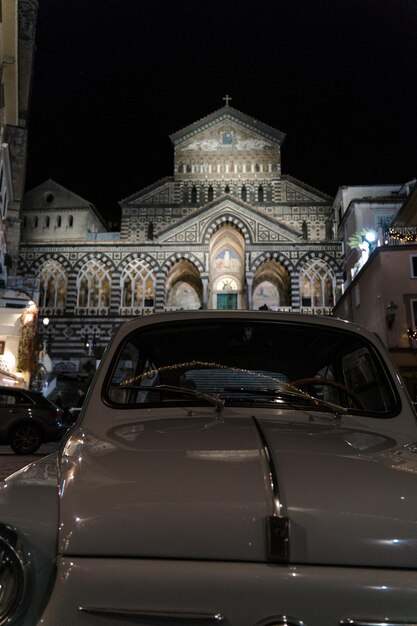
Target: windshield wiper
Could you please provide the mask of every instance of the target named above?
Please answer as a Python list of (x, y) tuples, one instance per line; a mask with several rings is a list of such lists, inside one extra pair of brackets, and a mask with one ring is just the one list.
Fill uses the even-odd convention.
[(190, 388), (178, 386), (162, 384), (161, 385), (157, 385), (150, 388), (153, 391), (157, 390), (160, 391), (165, 391), (175, 393), (179, 395), (191, 396), (197, 398), (205, 400), (210, 403), (214, 405), (217, 411), (219, 412), (223, 409), (225, 402), (219, 395), (215, 394), (207, 394), (203, 392)]
[[(300, 408), (295, 401), (301, 399), (308, 401), (311, 407), (311, 403), (316, 406), (329, 409), (337, 417), (347, 414), (347, 409), (340, 405), (317, 398), (287, 383), (286, 385), (289, 389), (250, 388), (242, 387), (228, 387), (224, 388), (224, 392), (239, 393), (251, 395), (265, 396), (281, 400), (288, 403), (293, 408)], [(288, 402), (294, 399), (294, 403)]]

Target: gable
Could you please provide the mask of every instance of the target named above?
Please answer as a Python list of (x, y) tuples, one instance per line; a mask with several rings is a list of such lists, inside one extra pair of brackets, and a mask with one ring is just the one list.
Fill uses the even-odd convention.
[(46, 209), (55, 208), (60, 209), (87, 208), (91, 208), (92, 204), (87, 200), (78, 195), (51, 179), (50, 179), (25, 193), (24, 198), (23, 207), (25, 210), (38, 209)]
[(332, 198), (326, 194), (289, 175), (282, 175), (282, 197), (283, 201), (292, 202), (331, 202)]
[(174, 189), (172, 177), (166, 177), (150, 185), (139, 191), (120, 201), (120, 205), (124, 207), (129, 206), (135, 206), (139, 204), (170, 204), (174, 202)]
[(147, 188), (131, 197), (128, 202), (129, 205), (136, 205), (137, 203), (146, 204), (170, 204), (174, 202), (174, 190), (172, 182), (166, 182), (161, 185), (154, 185), (151, 189)]
[(186, 127), (170, 136), (173, 143), (177, 146), (197, 135), (219, 124), (236, 124), (241, 128), (246, 129), (251, 133), (268, 139), (275, 143), (282, 144), (285, 134), (241, 112), (234, 108), (227, 105), (217, 110), (211, 114)]
[(279, 148), (279, 144), (270, 138), (252, 130), (253, 129), (243, 127), (233, 119), (226, 118), (218, 121), (209, 127), (196, 132), (191, 136), (187, 138), (177, 147), (176, 151), (177, 157), (182, 154), (191, 155), (198, 153), (207, 153), (208, 156), (213, 156), (217, 154), (222, 157), (231, 154), (238, 154), (259, 152), (266, 153), (276, 153)]
[(235, 224), (243, 233), (248, 243), (261, 243), (298, 242), (300, 235), (286, 226), (264, 215), (242, 202), (238, 202), (229, 198), (224, 198), (196, 212), (191, 216), (183, 218), (174, 225), (162, 230), (158, 233), (158, 243), (174, 243), (179, 244), (190, 243), (199, 244), (208, 243), (211, 233), (221, 224), (227, 222)]
[[(280, 147), (284, 137), (283, 133), (249, 118), (230, 107), (224, 107), (210, 116), (170, 137), (175, 145), (175, 171), (184, 174), (193, 172), (206, 173), (219, 173), (216, 167), (223, 163), (223, 169), (230, 166), (230, 162), (242, 164), (241, 170), (243, 173), (245, 160), (249, 163), (268, 164), (273, 164), (274, 169), (278, 168), (280, 163)], [(197, 164), (196, 171), (192, 164)]]

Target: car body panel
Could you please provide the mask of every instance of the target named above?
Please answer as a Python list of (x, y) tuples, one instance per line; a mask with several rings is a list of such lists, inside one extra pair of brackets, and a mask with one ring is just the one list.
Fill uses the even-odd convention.
[[(392, 623), (415, 624), (416, 611), (417, 572), (401, 570), (304, 566), (287, 567), (271, 564), (134, 559), (81, 559), (75, 558), (59, 558), (57, 581), (42, 620), (42, 626), (72, 626), (79, 623), (88, 626), (124, 626), (129, 623), (154, 626), (212, 624), (246, 626), (301, 623), (307, 626), (337, 626), (341, 620), (354, 619), (373, 624)], [(206, 615), (205, 621), (192, 618), (197, 615)], [(279, 616), (286, 616), (289, 621), (279, 620)], [(174, 620), (175, 615), (182, 615), (181, 619)]]
[[(83, 435), (74, 431), (62, 459), (60, 552), (75, 555), (130, 556), (163, 558), (212, 559), (259, 561), (266, 560), (265, 520), (273, 513), (273, 495), (270, 490), (268, 469), (254, 423), (255, 410), (225, 410), (220, 421), (212, 408), (198, 410), (190, 417), (184, 417), (182, 410), (172, 409), (169, 420), (155, 417), (123, 424), (114, 429), (105, 441), (89, 436), (81, 448), (73, 445), (72, 439), (83, 441)], [(264, 409), (259, 423), (275, 468), (283, 515), (291, 520), (290, 557), (291, 563), (342, 564), (357, 566), (417, 567), (417, 477), (413, 470), (417, 467), (416, 444), (400, 434), (394, 439), (376, 431), (354, 428), (348, 416), (339, 422), (331, 415), (312, 416), (295, 411), (269, 410), (269, 420)], [(369, 486), (380, 482), (384, 489), (372, 490)], [(118, 514), (117, 533), (114, 527), (114, 514)], [(91, 484), (98, 485), (91, 500)]]
[[(238, 411), (219, 419), (214, 409), (198, 408), (188, 418), (184, 409), (172, 409), (170, 418), (156, 416), (121, 424), (110, 432), (104, 441), (75, 431), (68, 442), (61, 463), (61, 515), (60, 552), (74, 555), (141, 556), (162, 558), (265, 560), (265, 520), (273, 511), (272, 497), (267, 488), (268, 468), (253, 420), (240, 418)], [(84, 440), (81, 446), (73, 445), (73, 440)], [(91, 487), (95, 483), (94, 498), (91, 498)], [(118, 518), (117, 530), (114, 525), (114, 515)]]
[(28, 599), (29, 607), (26, 620), (21, 619), (19, 624), (25, 625), (35, 623), (37, 617), (41, 612), (45, 600), (45, 596), (55, 577), (55, 569), (59, 520), (59, 501), (57, 453), (42, 458), (24, 467), (11, 475), (0, 484), (0, 536), (2, 525), (6, 525), (16, 530), (22, 538), (29, 561), (28, 581)]
[[(29, 573), (34, 581), (20, 626), (99, 626), (103, 624), (226, 624), (230, 626), (329, 626), (333, 624), (417, 625), (417, 435), (415, 410), (387, 353), (373, 334), (338, 320), (260, 312), (216, 312), (200, 311), (151, 316), (131, 321), (119, 328), (107, 348), (76, 423), (62, 440), (57, 454), (46, 463), (37, 462), (8, 480), (0, 490), (0, 522), (12, 526), (22, 537), (32, 557)], [(297, 359), (319, 364), (315, 350), (336, 353), (340, 345), (351, 358), (350, 342), (365, 343), (377, 360), (375, 372), (386, 382), (383, 411), (339, 406), (312, 395), (249, 397), (243, 388), (222, 403), (181, 390), (176, 398), (139, 405), (143, 389), (133, 376), (116, 381), (125, 343), (138, 332), (137, 346), (145, 350), (166, 326), (162, 367), (176, 366), (169, 342), (174, 324), (210, 324), (212, 320), (242, 328), (264, 322), (282, 325), (282, 337), (290, 328), (331, 329), (333, 344), (308, 346), (299, 341)], [(279, 540), (290, 548), (278, 564), (272, 544)], [(127, 389), (125, 406), (108, 392), (111, 386)], [(296, 360), (285, 337), (279, 359)], [(269, 347), (258, 346), (257, 358)], [(187, 343), (180, 355), (189, 357)], [(269, 364), (274, 362), (275, 352), (270, 351)]]
[(301, 424), (290, 418), (286, 423), (261, 418), (260, 423), (272, 455), (282, 499), (286, 514), (291, 521), (290, 547), (291, 563), (339, 564), (374, 567), (417, 567), (417, 445), (415, 439), (389, 431), (389, 436), (383, 430), (356, 428), (352, 425), (353, 418), (348, 416), (327, 425), (318, 419), (312, 422)]

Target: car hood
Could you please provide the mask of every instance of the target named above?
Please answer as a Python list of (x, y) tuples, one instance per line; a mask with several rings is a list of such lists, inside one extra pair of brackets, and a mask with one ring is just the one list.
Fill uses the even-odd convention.
[[(335, 419), (330, 415), (280, 410), (226, 409), (221, 416), (211, 409), (195, 409), (188, 415), (184, 409), (172, 409), (169, 418), (155, 411), (148, 411), (144, 419), (125, 420), (117, 426), (100, 432), (73, 430), (60, 457), (61, 518), (59, 542), (60, 552), (73, 555), (265, 561), (268, 553), (267, 520), (276, 512), (289, 519), (289, 557), (291, 562), (398, 567), (417, 567), (417, 444), (402, 434), (395, 437), (352, 422), (354, 418)], [(276, 492), (271, 488), (271, 476), (275, 476)], [(273, 509), (278, 497), (281, 507)]]

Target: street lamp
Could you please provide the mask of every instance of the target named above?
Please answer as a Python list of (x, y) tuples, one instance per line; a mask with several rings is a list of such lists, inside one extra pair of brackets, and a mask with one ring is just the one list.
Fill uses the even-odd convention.
[(50, 339), (49, 332), (49, 325), (50, 321), (48, 317), (44, 317), (42, 321), (42, 322), (44, 329), (43, 333), (44, 339), (44, 353), (50, 352), (49, 351), (50, 347), (49, 342), (49, 337)]

